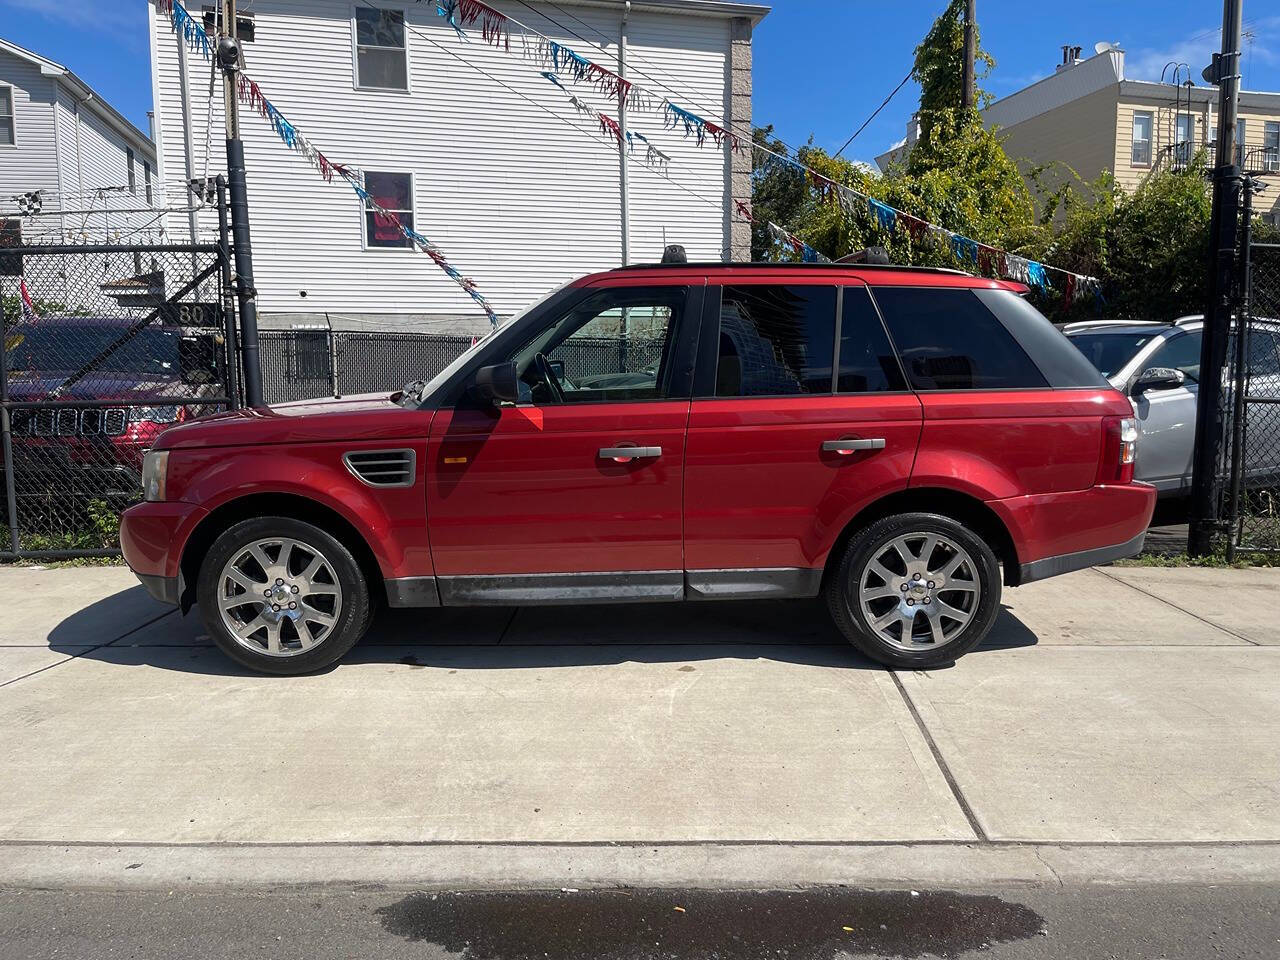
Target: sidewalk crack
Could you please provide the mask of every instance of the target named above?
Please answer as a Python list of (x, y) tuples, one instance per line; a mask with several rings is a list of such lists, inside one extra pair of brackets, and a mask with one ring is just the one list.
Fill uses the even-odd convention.
[(1114, 582), (1121, 584), (1173, 608), (1193, 618), (1202, 623), (1254, 646), (1262, 646), (1262, 644), (1214, 622), (1144, 588), (1109, 573), (1101, 567), (1095, 567), (1096, 571)]

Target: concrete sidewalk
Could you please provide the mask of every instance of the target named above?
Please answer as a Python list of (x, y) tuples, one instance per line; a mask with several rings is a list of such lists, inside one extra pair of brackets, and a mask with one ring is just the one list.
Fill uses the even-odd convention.
[(198, 621), (151, 602), (124, 568), (58, 569), (0, 568), (0, 770), (0, 884), (117, 886), (348, 882), (454, 886), (611, 883), (724, 884), (1280, 879), (1280, 570), (1104, 568), (1007, 591), (999, 623), (984, 646), (945, 671), (897, 674), (859, 659), (813, 602), (411, 611), (386, 613), (345, 663), (316, 677), (270, 678), (243, 672), (209, 644)]

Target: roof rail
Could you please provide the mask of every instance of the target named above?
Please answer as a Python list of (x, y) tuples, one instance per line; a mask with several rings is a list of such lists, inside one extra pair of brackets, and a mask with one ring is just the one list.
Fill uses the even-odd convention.
[(975, 276), (965, 271), (951, 268), (872, 263), (816, 262), (720, 261), (703, 261), (674, 264), (670, 263), (636, 263), (613, 268), (614, 272), (656, 269), (764, 268), (794, 270), (837, 269), (900, 271), (967, 276)]

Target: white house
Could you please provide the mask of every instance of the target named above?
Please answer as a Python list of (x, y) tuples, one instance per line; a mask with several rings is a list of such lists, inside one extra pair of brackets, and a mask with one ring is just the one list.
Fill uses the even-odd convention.
[(66, 67), (0, 37), (0, 218), (20, 220), (24, 241), (100, 242), (111, 239), (159, 239), (142, 226), (149, 221), (142, 211), (152, 206), (158, 189), (155, 148), (152, 141)]
[[(663, 97), (750, 140), (750, 37), (768, 7), (731, 0), (491, 0), (492, 7), (656, 94), (656, 102), (619, 113), (617, 99), (585, 82), (554, 84), (544, 77), (538, 38), (513, 26), (509, 45), (485, 43), (479, 22), (457, 33), (432, 3), (394, 0), (255, 0), (240, 12), (245, 68), (272, 104), (330, 160), (364, 170), (371, 194), (440, 247), (504, 317), (567, 279), (628, 261), (657, 261), (666, 243), (682, 243), (692, 259), (748, 258), (750, 226), (734, 213), (734, 199), (749, 199), (750, 148), (737, 152), (664, 126)], [(256, 285), (263, 325), (286, 326), (328, 319), (337, 327), (383, 325), (438, 331), (486, 329), (489, 324), (478, 308), (429, 258), (407, 246), (392, 223), (370, 212), (346, 183), (325, 181), (253, 111), (242, 108)], [(197, 51), (183, 51), (161, 0), (152, 0), (150, 32), (159, 174), (167, 182), (226, 170), (221, 85), (210, 95), (210, 63)], [(629, 153), (569, 96), (621, 122), (634, 139)], [(187, 10), (213, 32), (216, 3), (192, 0)], [(188, 231), (185, 215), (168, 221), (174, 240)], [(646, 164), (646, 142), (667, 157), (665, 164)]]

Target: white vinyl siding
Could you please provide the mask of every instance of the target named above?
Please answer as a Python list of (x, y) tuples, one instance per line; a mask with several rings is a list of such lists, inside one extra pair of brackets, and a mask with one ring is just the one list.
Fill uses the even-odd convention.
[(14, 147), (0, 148), (0, 196), (9, 196), (38, 190), (57, 191), (58, 185), (53, 108), (54, 94), (54, 81), (40, 73), (40, 67), (0, 50), (0, 83), (11, 92), (16, 142)]
[[(522, 57), (516, 36), (510, 54), (481, 42), (477, 26), (464, 44), (429, 4), (404, 4), (411, 93), (352, 88), (354, 39), (351, 0), (255, 0), (256, 41), (245, 49), (247, 70), (278, 109), (332, 160), (369, 170), (413, 173), (415, 229), (434, 241), (505, 317), (565, 280), (621, 263), (619, 152), (593, 121), (579, 116), (563, 92), (539, 75), (543, 67)], [(328, 184), (254, 113), (242, 110), (256, 283), (264, 319), (301, 314), (458, 318), (488, 326), (473, 301), (427, 257), (411, 249), (365, 250), (362, 202), (340, 178)], [(643, 144), (638, 142), (629, 167), (631, 259), (656, 262), (665, 243), (683, 243), (691, 260), (720, 260), (726, 253), (727, 154), (664, 128), (660, 112), (631, 110), (627, 124), (671, 157), (667, 180), (642, 166)], [(633, 78), (717, 121), (725, 116), (729, 23), (727, 19), (632, 10), (627, 50)], [(157, 132), (166, 183), (185, 176), (176, 43), (166, 19), (153, 11)], [(582, 23), (547, 5), (549, 14), (602, 46), (611, 37), (605, 52), (564, 33), (512, 0), (493, 0), (494, 5), (610, 67), (615, 67), (622, 9), (560, 4)], [(197, 176), (204, 169), (208, 63), (195, 54), (188, 61)], [(215, 98), (209, 174), (225, 171), (221, 97)], [(590, 86), (565, 82), (574, 94), (616, 117), (617, 104)], [(170, 234), (186, 237), (186, 216), (169, 217)], [(203, 212), (200, 226), (207, 236), (217, 219)], [(307, 70), (298, 70), (300, 51), (306, 51)]]

